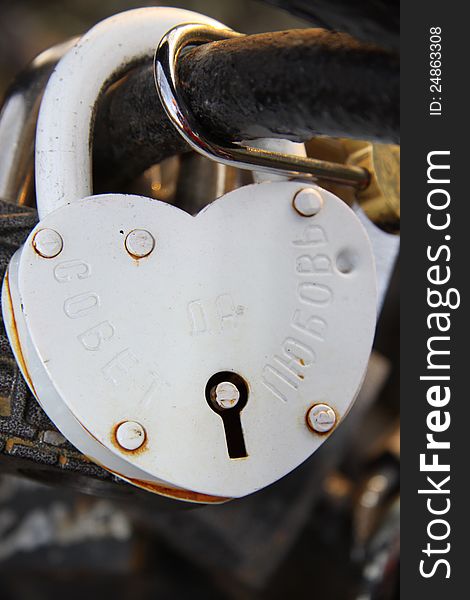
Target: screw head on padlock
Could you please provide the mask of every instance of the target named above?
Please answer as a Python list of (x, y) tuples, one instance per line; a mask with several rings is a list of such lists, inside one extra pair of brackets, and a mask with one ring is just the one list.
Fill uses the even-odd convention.
[[(37, 135), (37, 199), (41, 220), (12, 260), (3, 289), (3, 312), (16, 358), (35, 396), (58, 427), (79, 450), (123, 479), (151, 491), (195, 502), (217, 502), (249, 494), (283, 477), (310, 456), (341, 423), (359, 389), (369, 357), (376, 317), (375, 269), (369, 240), (353, 212), (336, 196), (316, 186), (297, 181), (253, 184), (226, 194), (193, 217), (175, 207), (149, 198), (119, 194), (92, 196), (88, 134), (94, 105), (102, 86), (115, 72), (123, 57), (116, 55), (116, 35), (128, 40), (136, 56), (150, 51), (169, 28), (187, 20), (223, 27), (199, 15), (173, 9), (150, 8), (127, 13), (125, 19), (114, 18), (92, 29), (60, 63), (44, 95)], [(89, 82), (88, 61), (99, 48), (105, 58), (95, 81)], [(121, 50), (129, 58), (130, 47)]]

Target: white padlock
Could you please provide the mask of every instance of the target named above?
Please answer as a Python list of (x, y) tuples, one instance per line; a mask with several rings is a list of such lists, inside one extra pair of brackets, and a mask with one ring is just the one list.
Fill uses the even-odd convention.
[[(343, 420), (361, 384), (370, 353), (376, 318), (376, 290), (373, 257), (367, 234), (352, 211), (338, 198), (319, 187), (295, 181), (256, 184), (240, 188), (218, 199), (194, 217), (173, 206), (152, 199), (121, 194), (91, 195), (90, 142), (94, 104), (104, 83), (133, 57), (151, 54), (166, 31), (180, 22), (198, 22), (221, 28), (218, 23), (194, 13), (168, 8), (147, 8), (116, 16), (94, 27), (60, 63), (47, 88), (38, 122), (36, 178), (37, 202), (41, 221), (12, 260), (3, 287), (3, 309), (10, 340), (20, 367), (38, 401), (65, 436), (87, 456), (125, 480), (150, 491), (193, 502), (218, 502), (252, 493), (286, 475), (312, 454)], [(89, 61), (101, 55), (91, 82)]]

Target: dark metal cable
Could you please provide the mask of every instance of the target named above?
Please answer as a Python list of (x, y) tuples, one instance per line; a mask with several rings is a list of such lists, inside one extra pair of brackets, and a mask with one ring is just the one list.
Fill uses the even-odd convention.
[(400, 0), (362, 0), (358, 2), (351, 2), (351, 0), (262, 0), (268, 4), (271, 4), (283, 9), (318, 26), (351, 34), (358, 39), (367, 42), (371, 42), (398, 52), (400, 45)]
[[(254, 35), (207, 44), (188, 51), (180, 60), (179, 75), (187, 104), (202, 126), (213, 136), (234, 141), (262, 137), (278, 137), (304, 142), (317, 135), (348, 137), (396, 143), (399, 139), (399, 59), (396, 54), (374, 45), (357, 41), (349, 35), (317, 29), (304, 29)], [(103, 100), (97, 115), (94, 143), (95, 182), (98, 189), (133, 178), (148, 167), (173, 154), (184, 152), (188, 148), (168, 121), (159, 102), (153, 81), (152, 66), (144, 66), (133, 71), (118, 85), (113, 87)]]

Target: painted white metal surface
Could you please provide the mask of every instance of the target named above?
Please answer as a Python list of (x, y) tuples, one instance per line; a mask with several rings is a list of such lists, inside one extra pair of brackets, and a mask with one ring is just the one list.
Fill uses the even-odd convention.
[(36, 192), (38, 199), (38, 210), (40, 218), (59, 207), (89, 195), (92, 191), (90, 147), (95, 104), (102, 90), (108, 82), (126, 66), (148, 57), (152, 57), (159, 42), (165, 33), (176, 25), (186, 23), (202, 23), (225, 29), (221, 23), (192, 11), (163, 7), (149, 7), (121, 13), (99, 23), (83, 36), (59, 63), (49, 81), (42, 101), (38, 120), (36, 144)]
[[(292, 206), (294, 196), (306, 183), (290, 182), (257, 184), (241, 188), (221, 198), (193, 217), (166, 203), (135, 196), (110, 195), (87, 198), (52, 212), (40, 222), (10, 266), (10, 288), (15, 290), (15, 315), (27, 368), (40, 402), (66, 437), (91, 458), (125, 478), (162, 483), (220, 497), (241, 497), (274, 482), (304, 461), (326, 438), (310, 430), (305, 419), (311, 405), (323, 402), (334, 409), (340, 424), (360, 386), (370, 351), (375, 324), (376, 300), (374, 265), (369, 240), (356, 216), (341, 200), (317, 187), (324, 204), (316, 216), (303, 218)], [(208, 404), (204, 389), (209, 378), (219, 371), (235, 371), (249, 384), (249, 398), (240, 415), (248, 457), (230, 459), (222, 419)], [(126, 420), (140, 423), (146, 432), (146, 443), (135, 453), (123, 450), (115, 440), (116, 427)], [(64, 249), (54, 258), (41, 258), (31, 244), (37, 230), (47, 227), (61, 234)], [(143, 228), (155, 238), (155, 248), (146, 258), (135, 259), (127, 252), (124, 241), (129, 231)]]
[[(41, 221), (12, 260), (2, 298), (6, 326), (19, 364), (33, 392), (56, 425), (75, 446), (99, 464), (138, 485), (156, 484), (223, 498), (246, 495), (282, 477), (306, 459), (326, 439), (308, 427), (307, 414), (312, 406), (323, 402), (332, 409), (339, 424), (351, 405), (367, 365), (376, 318), (375, 272), (369, 239), (354, 213), (334, 195), (311, 185), (318, 203), (302, 202), (304, 217), (293, 207), (296, 194), (308, 185), (298, 182), (261, 183), (239, 189), (221, 198), (194, 217), (164, 203), (142, 197), (118, 195), (84, 197), (91, 194), (90, 135), (94, 105), (103, 86), (128, 62), (152, 54), (162, 35), (174, 25), (191, 21), (223, 26), (203, 16), (177, 9), (150, 8), (127, 12), (102, 22), (85, 35), (59, 64), (48, 85), (41, 108), (36, 145), (36, 187)], [(247, 457), (233, 459), (229, 457), (224, 423), (206, 397), (207, 380), (220, 371), (238, 373), (248, 385), (249, 395), (240, 417)], [(222, 380), (218, 407), (223, 410), (233, 403), (231, 382)]]

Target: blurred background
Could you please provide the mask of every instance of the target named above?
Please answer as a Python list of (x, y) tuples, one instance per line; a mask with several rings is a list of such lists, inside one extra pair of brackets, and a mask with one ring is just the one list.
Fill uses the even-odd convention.
[[(52, 476), (43, 477), (45, 484), (6, 471), (0, 462), (0, 600), (25, 600), (93, 598), (228, 598), (243, 599), (312, 598), (343, 600), (398, 599), (399, 513), (398, 486), (399, 462), (398, 393), (398, 280), (395, 272), (381, 317), (375, 344), (364, 385), (355, 406), (336, 433), (311, 459), (282, 481), (253, 496), (220, 506), (183, 510), (179, 504), (161, 506), (148, 493), (145, 500), (121, 494), (116, 499), (110, 488), (95, 495), (81, 492), (94, 490), (72, 473), (72, 486), (60, 478), (54, 486)], [(0, 97), (14, 78), (40, 51), (85, 31), (105, 17), (143, 4), (121, 0), (0, 0)], [(184, 0), (169, 3), (213, 16), (238, 31), (249, 33), (312, 26), (269, 4), (252, 0)], [(32, 435), (54, 448), (66, 442), (47, 422), (31, 417), (35, 428)], [(0, 418), (10, 416), (6, 390), (0, 390)], [(36, 409), (31, 404), (25, 410), (26, 422)]]
[(41, 51), (87, 30), (94, 24), (110, 15), (137, 7), (156, 5), (164, 5), (184, 8), (206, 14), (225, 23), (236, 30), (248, 33), (279, 30), (307, 26), (305, 22), (292, 16), (285, 12), (260, 1), (251, 0), (183, 0), (164, 3), (135, 2), (123, 0), (102, 0), (98, 2), (91, 0), (1, 0), (0, 5), (0, 94), (4, 91), (7, 84), (22, 68)]

